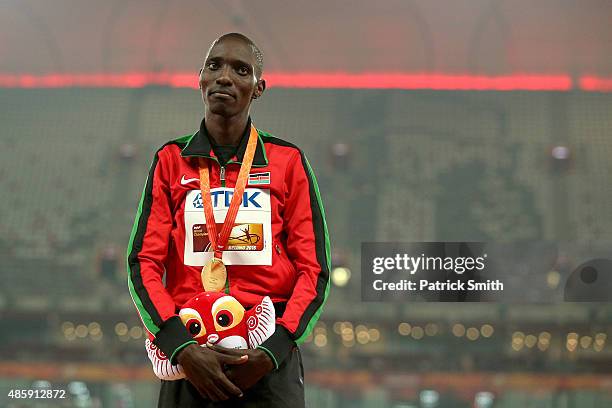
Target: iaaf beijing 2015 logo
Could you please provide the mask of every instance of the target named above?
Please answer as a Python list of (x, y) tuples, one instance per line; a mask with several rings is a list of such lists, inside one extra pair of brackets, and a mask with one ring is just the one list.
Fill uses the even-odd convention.
[[(230, 234), (226, 248), (227, 250), (236, 251), (259, 251), (263, 250), (263, 224), (259, 223), (235, 223)], [(193, 224), (193, 248), (194, 252), (206, 252), (210, 251), (210, 242), (205, 224)], [(220, 231), (223, 225), (222, 223), (217, 223), (217, 230)]]

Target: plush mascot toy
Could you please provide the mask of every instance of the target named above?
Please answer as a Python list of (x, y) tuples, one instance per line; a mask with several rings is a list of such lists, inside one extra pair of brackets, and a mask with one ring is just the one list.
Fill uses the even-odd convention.
[[(267, 295), (259, 304), (247, 311), (235, 298), (222, 292), (206, 291), (195, 296), (185, 303), (179, 312), (179, 316), (189, 332), (201, 347), (205, 347), (209, 343), (228, 348), (239, 349), (255, 348), (262, 343), (274, 333), (275, 327), (275, 311), (271, 300)], [(186, 377), (180, 365), (172, 365), (166, 355), (153, 344), (154, 336), (150, 332), (145, 342), (146, 349), (155, 374), (159, 378), (165, 380), (176, 380)]]

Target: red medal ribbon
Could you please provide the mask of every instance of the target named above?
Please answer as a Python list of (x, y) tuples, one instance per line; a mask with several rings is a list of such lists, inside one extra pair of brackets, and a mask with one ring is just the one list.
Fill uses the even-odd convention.
[(199, 164), (200, 186), (208, 235), (215, 258), (220, 259), (226, 246), (238, 212), (239, 208), (242, 203), (244, 192), (247, 182), (258, 140), (258, 134), (255, 127), (251, 125), (250, 133), (243, 159), (228, 211), (223, 224), (220, 235), (218, 235), (213, 210), (210, 191), (209, 162), (203, 158), (199, 158)]

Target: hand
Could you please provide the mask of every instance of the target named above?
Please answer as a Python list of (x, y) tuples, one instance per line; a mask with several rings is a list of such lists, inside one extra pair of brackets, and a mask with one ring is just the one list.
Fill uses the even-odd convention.
[(262, 378), (274, 368), (274, 364), (267, 353), (259, 349), (230, 349), (214, 345), (207, 344), (207, 347), (221, 354), (234, 358), (245, 354), (249, 357), (244, 364), (230, 366), (224, 371), (228, 379), (242, 390), (246, 390), (256, 384)]
[(223, 366), (226, 365), (232, 366), (244, 364), (248, 361), (248, 356), (244, 353), (237, 353), (230, 355), (222, 353), (194, 344), (190, 344), (178, 353), (177, 360), (181, 365), (188, 380), (192, 383), (202, 396), (214, 401), (219, 401), (226, 400), (232, 397), (242, 397), (242, 390), (232, 383), (228, 378), (223, 371)]

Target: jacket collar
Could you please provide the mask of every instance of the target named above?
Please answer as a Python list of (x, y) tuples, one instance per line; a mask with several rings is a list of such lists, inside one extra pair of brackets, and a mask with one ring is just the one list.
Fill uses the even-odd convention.
[[(216, 160), (216, 158), (205, 125), (204, 119), (202, 119), (200, 129), (191, 136), (186, 145), (181, 152), (181, 157), (203, 157)], [(246, 127), (237, 149), (235, 156), (230, 159), (229, 163), (242, 163), (246, 149), (251, 127), (251, 120), (249, 116)], [(268, 162), (263, 141), (258, 131), (258, 141), (252, 164), (255, 167), (264, 167), (268, 165)]]

